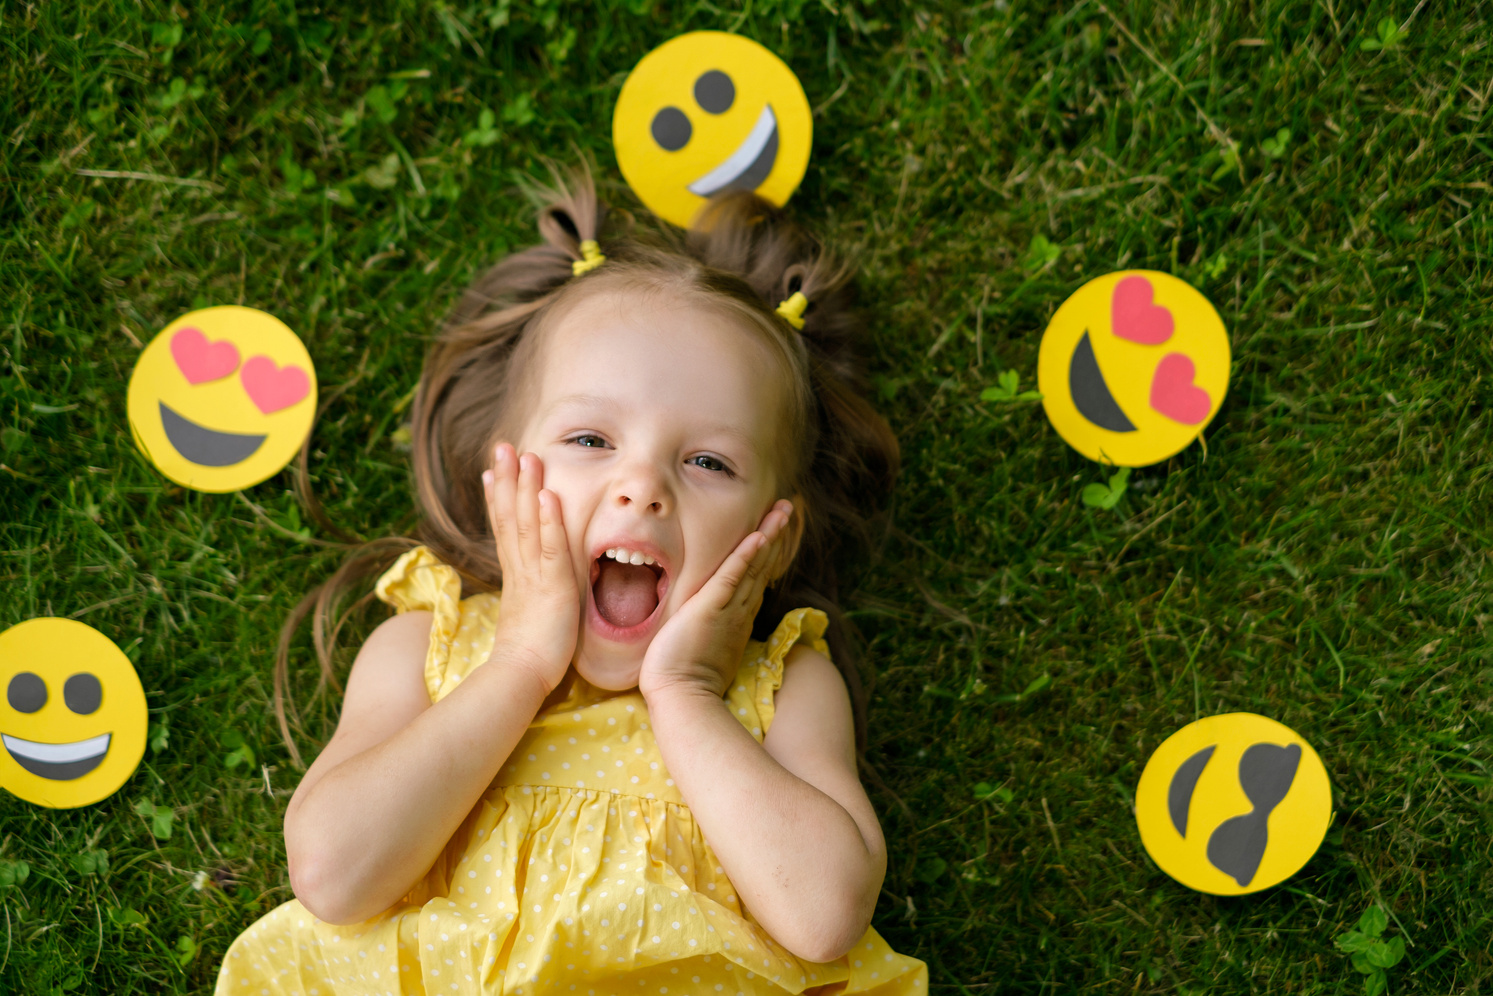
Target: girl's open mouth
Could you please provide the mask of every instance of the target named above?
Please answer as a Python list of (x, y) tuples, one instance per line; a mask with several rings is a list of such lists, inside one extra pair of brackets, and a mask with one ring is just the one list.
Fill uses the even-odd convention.
[(606, 639), (621, 642), (632, 642), (648, 635), (660, 617), (660, 610), (668, 585), (668, 574), (649, 556), (624, 548), (612, 548), (594, 560), (591, 567), (588, 613), (592, 626)]

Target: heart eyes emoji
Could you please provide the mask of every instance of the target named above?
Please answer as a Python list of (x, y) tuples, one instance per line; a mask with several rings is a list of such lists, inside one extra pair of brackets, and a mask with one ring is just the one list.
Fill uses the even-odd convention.
[(1193, 441), (1220, 409), (1227, 387), (1230, 363), (1229, 338), (1215, 309), (1198, 291), (1171, 274), (1134, 269), (1098, 277), (1085, 284), (1057, 309), (1044, 335), (1038, 359), (1038, 383), (1049, 418), (1064, 440), (1090, 458), (1109, 465), (1139, 467), (1163, 461)]
[(127, 408), (131, 433), (142, 454), (166, 477), (179, 485), (208, 493), (227, 493), (256, 485), (283, 469), (304, 445), (316, 413), (317, 385), (313, 359), (296, 333), (273, 315), (249, 307), (226, 305), (200, 309), (181, 316), (153, 338), (140, 353), (129, 382)]

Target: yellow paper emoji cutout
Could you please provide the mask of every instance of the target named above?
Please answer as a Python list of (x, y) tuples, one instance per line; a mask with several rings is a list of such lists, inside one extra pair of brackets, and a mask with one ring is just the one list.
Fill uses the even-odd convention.
[(805, 174), (813, 135), (809, 103), (797, 78), (784, 62), (759, 43), (738, 35), (714, 31), (695, 31), (673, 38), (645, 55), (624, 82), (614, 113), (613, 140), (619, 166), (630, 187), (651, 211), (676, 225), (687, 228), (710, 195), (729, 190), (751, 190), (780, 207), (787, 202)]
[(1167, 459), (1194, 441), (1217, 413), (1227, 390), (1231, 359), (1228, 336), (1220, 317), (1204, 296), (1182, 280), (1158, 271), (1132, 270), (1103, 275), (1086, 283), (1060, 306), (1047, 327), (1039, 349), (1038, 385), (1049, 420), (1066, 442), (1088, 458), (1108, 465), (1142, 467)]
[(228, 492), (250, 487), (277, 473), (295, 456), (309, 433), (317, 402), (317, 383), (311, 359), (300, 339), (278, 319), (250, 307), (224, 306), (193, 311), (172, 322), (146, 346), (137, 361), (128, 389), (127, 406), (131, 430), (138, 447), (165, 476), (188, 488), (206, 492)]
[(1135, 815), (1144, 848), (1163, 871), (1191, 889), (1217, 895), (1240, 895), (1271, 887), (1296, 873), (1319, 848), (1331, 820), (1331, 788), (1324, 766), (1312, 746), (1291, 729), (1267, 718), (1246, 712), (1208, 717), (1188, 725), (1162, 743), (1147, 762), (1135, 794)]
[(0, 710), (0, 786), (28, 802), (51, 808), (72, 808), (95, 803), (117, 791), (136, 769), (144, 753), (147, 731), (147, 709), (143, 688), (131, 661), (108, 637), (84, 623), (62, 618), (41, 617), (24, 621), (0, 633), (0, 684), (6, 692)]

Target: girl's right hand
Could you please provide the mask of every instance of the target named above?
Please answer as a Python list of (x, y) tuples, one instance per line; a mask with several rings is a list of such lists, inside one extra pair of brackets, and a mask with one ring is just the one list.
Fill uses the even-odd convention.
[(502, 572), (501, 605), (494, 646), (494, 657), (507, 652), (517, 665), (531, 668), (549, 691), (558, 685), (570, 665), (577, 642), (580, 624), (580, 587), (573, 567), (557, 494), (543, 489), (543, 464), (537, 455), (529, 452), (520, 457), (512, 446), (503, 442), (496, 447), (494, 469), (483, 473), (490, 523)]

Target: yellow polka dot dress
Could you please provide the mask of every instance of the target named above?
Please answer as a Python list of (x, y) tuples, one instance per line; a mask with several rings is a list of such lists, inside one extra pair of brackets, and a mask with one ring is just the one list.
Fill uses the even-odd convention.
[[(235, 940), (224, 958), (216, 988), (218, 996), (480, 994), (620, 996), (811, 993), (925, 994), (928, 978), (924, 962), (895, 953), (871, 928), (848, 955), (830, 964), (803, 962), (772, 939), (741, 903), (662, 763), (641, 693), (598, 690), (571, 672), (561, 701), (541, 712), (433, 868), (401, 903), (373, 919), (347, 927), (320, 922), (294, 899), (269, 912)], [(443, 697), (490, 654), (499, 606), (493, 593), (461, 599), (459, 575), (422, 546), (404, 555), (377, 583), (377, 596), (402, 612), (424, 608), (435, 615), (424, 674), (433, 702)], [(786, 654), (799, 639), (828, 654), (822, 636), (828, 620), (816, 609), (790, 611), (766, 643), (750, 642), (728, 701), (732, 712), (759, 742), (771, 723)]]

